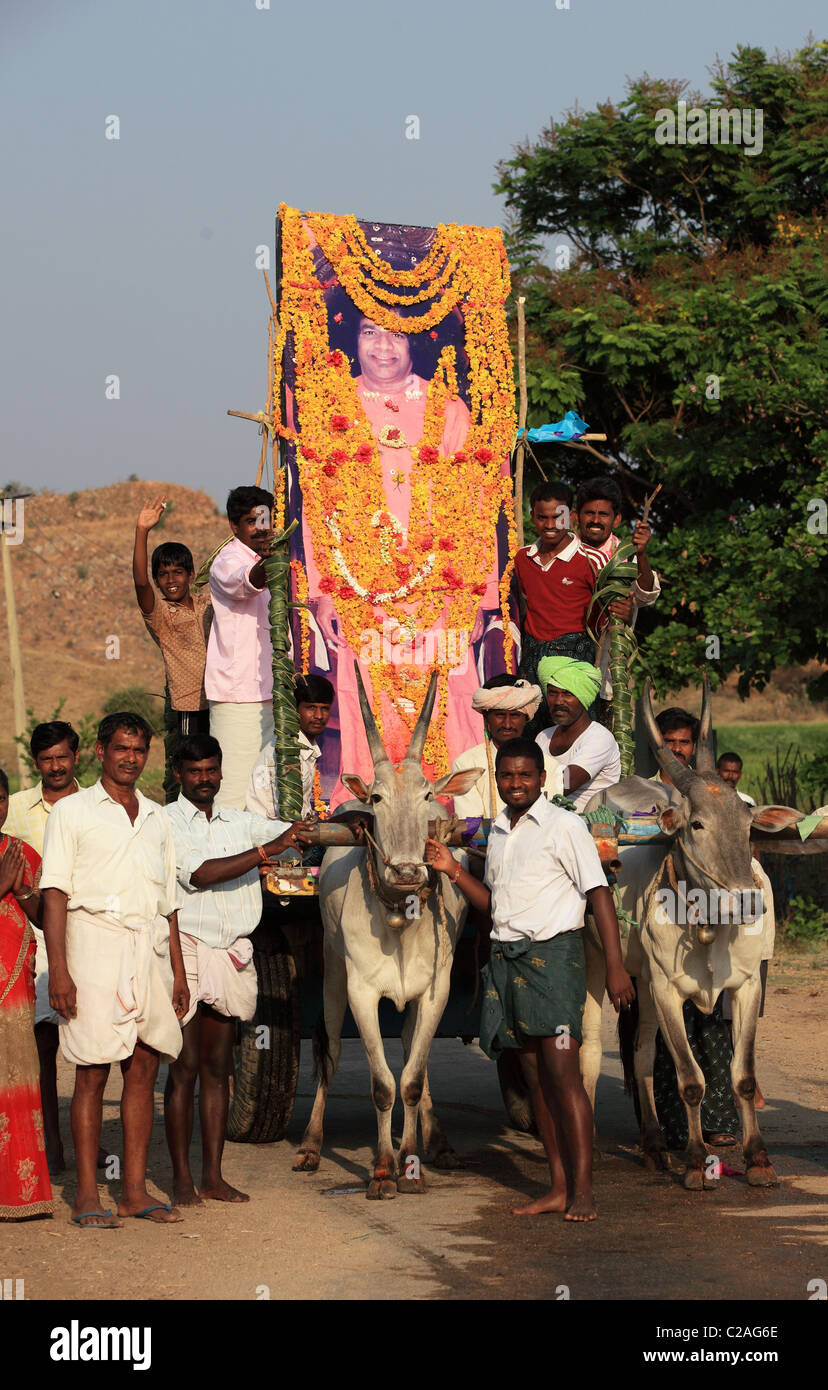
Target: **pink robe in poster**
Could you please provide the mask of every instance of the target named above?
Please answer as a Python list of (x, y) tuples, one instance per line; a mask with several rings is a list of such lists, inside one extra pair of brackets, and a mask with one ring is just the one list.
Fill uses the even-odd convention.
[[(379, 446), (387, 510), (407, 529), (411, 503), (410, 479), (413, 463), (411, 451), (422, 439), (428, 382), (413, 373), (400, 393), (365, 391), (361, 376), (357, 380), (360, 399), (377, 441), (384, 425), (399, 429), (408, 447)], [(316, 608), (316, 617), (329, 648), (337, 640), (336, 683), (341, 745), (340, 772), (357, 773), (370, 785), (373, 766), (360, 712), (353, 663), (356, 655), (341, 636), (335, 637), (329, 621), (337, 617), (331, 597), (321, 593), (309, 527), (302, 523), (309, 598)], [(448, 710), (445, 727), (449, 762), (483, 738), (482, 717), (471, 709), (471, 696), (480, 683), (471, 643), (482, 635), (484, 612), (499, 609), (499, 577), (495, 539), (493, 535), (493, 560), (480, 601), (474, 629), (465, 644), (458, 633), (446, 642), (449, 661), (455, 663), (448, 676)], [(384, 741), (391, 761), (399, 762), (404, 756), (411, 733), (383, 691), (380, 708)], [(440, 451), (446, 456), (464, 447), (470, 424), (470, 415), (464, 401), (448, 400)], [(359, 669), (370, 702), (375, 708), (368, 661), (359, 660)], [(338, 778), (331, 801), (332, 809), (352, 796)], [(388, 616), (382, 607), (374, 606), (375, 622), (380, 639)], [(433, 634), (445, 628), (445, 612), (430, 629)], [(458, 516), (464, 516), (465, 499), (457, 497)], [(434, 769), (424, 764), (425, 775), (434, 777)], [(385, 639), (382, 648), (390, 652), (390, 638)], [(397, 408), (395, 412), (384, 403), (389, 399)], [(415, 605), (404, 606), (406, 612), (416, 612)], [(508, 459), (503, 462), (504, 475), (508, 473)], [(371, 522), (366, 510), (366, 526)]]

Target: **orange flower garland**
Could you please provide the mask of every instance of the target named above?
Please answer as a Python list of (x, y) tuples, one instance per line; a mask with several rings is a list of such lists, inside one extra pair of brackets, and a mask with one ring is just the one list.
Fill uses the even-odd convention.
[[(465, 446), (449, 457), (441, 453), (447, 400), (459, 398), (454, 350), (445, 347), (427, 392), (423, 437), (412, 456), (410, 517), (407, 533), (387, 509), (379, 450), (344, 353), (330, 350), (323, 286), (319, 284), (301, 213), (281, 206), (283, 270), (281, 319), (275, 345), (273, 412), (281, 433), (286, 434), (279, 416), (280, 375), (287, 332), (293, 332), (299, 433), (297, 449), (299, 480), (323, 593), (332, 595), (347, 644), (360, 654), (365, 632), (376, 632), (386, 617), (398, 625), (394, 643), (402, 645), (402, 661), (370, 660), (375, 712), (380, 723), (379, 692), (385, 689), (403, 721), (412, 728), (433, 668), (447, 675), (458, 656), (443, 645), (429, 662), (412, 660), (412, 645), (433, 627), (455, 634), (471, 632), (494, 558), (495, 530), (502, 509), (508, 518), (510, 555), (516, 546), (510, 480), (502, 476), (501, 463), (511, 450), (514, 433), (513, 370), (502, 303), (509, 288), (508, 269), (499, 229), (440, 227), (431, 250), (418, 267), (399, 272), (384, 264), (367, 245), (355, 219), (309, 214), (307, 223), (346, 292), (364, 314), (393, 331), (418, 332), (438, 322), (461, 302), (470, 370), (471, 424)], [(441, 716), (433, 720), (424, 756), (442, 772), (449, 767)], [(400, 319), (391, 306), (378, 302), (381, 290), (390, 303), (409, 304), (438, 297), (425, 314)], [(500, 586), (507, 659), (513, 648), (506, 609), (508, 581)], [(387, 285), (421, 286), (415, 296), (393, 296)], [(439, 681), (438, 708), (445, 711), (445, 680)]]
[(325, 800), (322, 791), (321, 775), (317, 767), (314, 773), (313, 788), (313, 794), (314, 808), (317, 814), (321, 818), (325, 818), (328, 813), (328, 804)]
[(299, 608), (301, 655), (301, 674), (307, 675), (309, 671), (310, 649), (310, 628), (308, 604), (308, 582), (306, 570), (300, 561), (292, 560), (290, 565), (294, 578), (294, 585), (295, 601)]

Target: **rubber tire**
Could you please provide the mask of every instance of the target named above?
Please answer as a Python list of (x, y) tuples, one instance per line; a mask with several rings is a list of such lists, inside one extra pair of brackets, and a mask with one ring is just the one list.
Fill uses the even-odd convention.
[(497, 1059), (497, 1072), (502, 1098), (511, 1127), (521, 1132), (537, 1134), (537, 1128), (527, 1087), (521, 1069), (517, 1052), (513, 1049), (505, 1049)]
[[(300, 1017), (299, 994), (294, 957), (284, 934), (275, 924), (269, 924), (261, 949), (253, 949), (258, 979), (258, 1004), (253, 1020), (239, 1024), (238, 1044), (234, 1052), (235, 1066), (226, 1134), (231, 1142), (272, 1143), (284, 1138), (292, 1114), (299, 1071), (300, 1047)], [(263, 1025), (270, 1029), (270, 1047), (257, 1047), (258, 1031)]]

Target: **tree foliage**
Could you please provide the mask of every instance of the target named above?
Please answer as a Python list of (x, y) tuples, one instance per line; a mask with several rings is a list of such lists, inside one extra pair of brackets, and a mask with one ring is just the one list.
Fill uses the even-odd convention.
[[(818, 503), (828, 495), (828, 423), (826, 381), (828, 114), (828, 43), (812, 43), (793, 55), (769, 57), (757, 48), (742, 48), (711, 72), (712, 97), (704, 101), (681, 82), (644, 77), (630, 84), (626, 100), (571, 113), (499, 166), (499, 188), (511, 213), (508, 241), (515, 289), (526, 296), (529, 418), (538, 424), (574, 409), (608, 440), (605, 446), (557, 446), (553, 469), (571, 483), (609, 471), (621, 485), (632, 515), (657, 482), (663, 488), (652, 510), (652, 558), (662, 577), (663, 598), (640, 617), (657, 683), (671, 689), (700, 678), (707, 653), (712, 685), (738, 670), (740, 694), (763, 687), (775, 666), (828, 658), (828, 544)], [(658, 144), (658, 115), (681, 101), (700, 108), (763, 111), (762, 148), (748, 153), (745, 144)], [(570, 267), (554, 268), (565, 258), (557, 248), (572, 244)]]

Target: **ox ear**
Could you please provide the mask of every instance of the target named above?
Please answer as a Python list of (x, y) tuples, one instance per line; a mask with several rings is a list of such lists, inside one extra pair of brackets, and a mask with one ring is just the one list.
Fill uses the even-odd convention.
[(352, 795), (362, 802), (368, 803), (370, 794), (369, 789), (359, 775), (355, 774), (343, 773), (341, 779), (344, 785), (351, 791)]
[(764, 805), (751, 808), (752, 825), (767, 832), (777, 832), (791, 825), (796, 824), (803, 819), (803, 813), (795, 809), (779, 805)]
[(662, 831), (673, 836), (686, 822), (686, 817), (683, 805), (673, 805), (658, 807), (656, 813), (658, 823)]
[(447, 774), (433, 783), (434, 796), (454, 796), (466, 794), (487, 769), (476, 767)]

